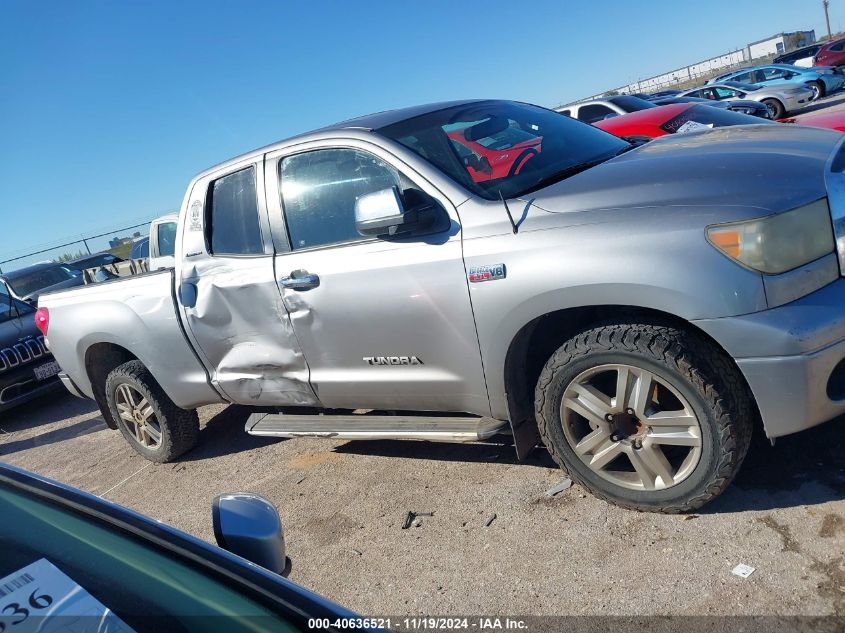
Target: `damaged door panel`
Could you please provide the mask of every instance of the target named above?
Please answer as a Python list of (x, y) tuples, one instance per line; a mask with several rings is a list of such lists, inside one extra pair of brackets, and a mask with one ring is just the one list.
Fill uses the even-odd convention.
[(179, 294), (187, 328), (217, 387), (233, 401), (258, 405), (287, 405), (318, 406), (319, 402), (309, 384), (309, 371), (281, 297), (274, 274), (272, 250), (263, 202), (262, 165), (257, 163), (236, 166), (199, 181), (193, 190), (188, 225), (185, 229), (184, 250), (187, 255), (180, 271), (182, 284)]

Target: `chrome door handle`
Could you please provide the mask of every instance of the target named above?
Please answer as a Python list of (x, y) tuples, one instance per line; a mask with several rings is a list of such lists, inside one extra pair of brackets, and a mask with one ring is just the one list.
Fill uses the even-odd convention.
[(303, 270), (296, 270), (291, 272), (290, 276), (280, 279), (280, 283), (286, 288), (297, 290), (306, 290), (320, 286), (320, 280), (318, 275), (309, 273)]

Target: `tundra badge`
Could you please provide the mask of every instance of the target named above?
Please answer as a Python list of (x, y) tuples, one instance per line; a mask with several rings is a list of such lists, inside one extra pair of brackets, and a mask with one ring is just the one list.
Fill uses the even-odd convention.
[(386, 357), (378, 356), (373, 357), (365, 357), (362, 359), (370, 365), (423, 365), (422, 361), (415, 356), (390, 356)]

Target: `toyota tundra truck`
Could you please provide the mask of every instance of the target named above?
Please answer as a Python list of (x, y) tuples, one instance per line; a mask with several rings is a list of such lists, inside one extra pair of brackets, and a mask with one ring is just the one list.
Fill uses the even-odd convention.
[[(845, 413), (845, 136), (834, 131), (787, 125), (752, 125), (693, 132), (636, 145), (544, 108), (509, 101), (477, 100), (414, 107), (354, 119), (259, 149), (202, 172), (190, 182), (179, 213), (174, 268), (41, 296), (36, 318), (71, 392), (96, 400), (109, 427), (118, 428), (135, 451), (155, 462), (171, 461), (194, 446), (199, 437), (197, 406), (230, 402), (252, 407), (245, 432), (278, 437), (399, 438), (470, 441), (510, 432), (520, 459), (541, 443), (572, 479), (603, 499), (637, 510), (676, 512), (693, 510), (724, 491), (743, 461), (755, 426), (772, 439), (811, 427)], [(469, 157), (473, 142), (506, 155), (509, 139), (529, 139), (535, 152), (513, 159), (514, 168), (481, 179), (482, 156)]]

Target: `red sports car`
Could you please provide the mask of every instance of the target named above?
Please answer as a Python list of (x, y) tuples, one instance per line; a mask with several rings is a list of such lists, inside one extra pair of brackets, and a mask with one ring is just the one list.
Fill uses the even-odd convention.
[(474, 183), (482, 182), (512, 176), (519, 173), (523, 166), (532, 158), (541, 152), (542, 137), (518, 128), (509, 126), (493, 131), (484, 123), (446, 132)]
[[(672, 104), (619, 116), (597, 122), (593, 125), (613, 134), (630, 140), (648, 140), (668, 134), (679, 133), (724, 126), (760, 124), (778, 124), (772, 121), (739, 113), (717, 109), (705, 104)], [(780, 123), (793, 123), (845, 131), (845, 111), (806, 114), (788, 119), (782, 119)]]
[(845, 132), (845, 110), (824, 110), (800, 115), (795, 117), (780, 119), (781, 123), (792, 123), (837, 130), (841, 132)]

